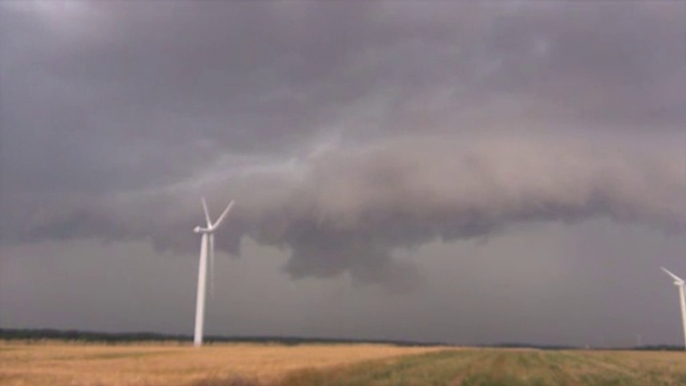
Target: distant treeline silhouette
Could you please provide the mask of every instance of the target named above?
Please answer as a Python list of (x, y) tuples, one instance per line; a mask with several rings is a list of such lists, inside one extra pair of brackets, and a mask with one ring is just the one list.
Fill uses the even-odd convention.
[(507, 348), (524, 348), (544, 350), (578, 350), (582, 349), (601, 350), (633, 350), (656, 351), (684, 351), (684, 346), (662, 345), (651, 345), (628, 347), (606, 347), (596, 346), (585, 348), (567, 345), (539, 345), (523, 343), (498, 343), (500, 344), (482, 345), (478, 347)]
[(567, 345), (539, 345), (523, 343), (497, 343), (499, 344), (484, 345), (480, 347), (503, 348), (524, 348), (544, 350), (566, 350), (579, 349), (578, 347)]
[[(88, 342), (118, 343), (135, 342), (188, 342), (192, 341), (192, 336), (154, 333), (148, 332), (129, 332), (116, 333), (73, 330), (40, 329), (0, 329), (0, 340), (27, 340), (31, 341), (50, 340), (58, 340)], [(360, 344), (364, 343), (387, 344), (399, 346), (435, 346), (444, 344), (433, 342), (422, 342), (395, 340), (380, 340), (333, 338), (317, 338), (278, 336), (204, 336), (204, 343), (225, 343), (229, 342), (240, 343), (274, 343), (287, 345), (310, 344)]]
[[(56, 340), (113, 344), (135, 342), (175, 342), (184, 343), (192, 341), (192, 335), (184, 335), (164, 334), (148, 332), (126, 332), (118, 333), (72, 330), (42, 329), (0, 329), (0, 340), (20, 340), (29, 341)], [(313, 344), (385, 344), (399, 346), (455, 346), (455, 344), (436, 342), (426, 342), (376, 339), (360, 339), (276, 336), (206, 336), (203, 340), (207, 343), (270, 343), (286, 345)], [(580, 347), (565, 345), (539, 345), (523, 343), (501, 343), (486, 345), (477, 345), (477, 347), (506, 348), (525, 348), (545, 350), (573, 350), (580, 349)], [(634, 350), (657, 351), (684, 351), (684, 346), (662, 345), (648, 345), (644, 346), (627, 348), (595, 347), (590, 349), (607, 350)]]

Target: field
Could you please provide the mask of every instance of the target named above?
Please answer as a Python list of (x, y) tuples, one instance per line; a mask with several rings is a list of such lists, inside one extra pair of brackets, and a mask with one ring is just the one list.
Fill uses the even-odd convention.
[(491, 386), (502, 385), (635, 386), (686, 385), (686, 352), (596, 351), (548, 351), (517, 349), (476, 349), (416, 348), (379, 345), (300, 345), (296, 346), (241, 344), (219, 344), (196, 349), (188, 346), (171, 344), (115, 345), (49, 343), (45, 344), (0, 343), (0, 385), (55, 385), (226, 386), (389, 386), (393, 385), (420, 386)]
[(281, 382), (282, 386), (360, 386), (364, 385), (385, 386), (397, 385), (410, 386), (521, 386), (525, 385), (546, 386), (686, 386), (686, 354), (679, 352), (581, 351), (556, 351), (489, 349), (464, 349), (460, 350), (448, 350), (432, 353), (402, 357), (391, 361), (378, 361), (359, 364), (343, 368), (324, 371), (303, 371), (290, 374)]
[(202, 379), (246, 379), (265, 384), (274, 383), (291, 371), (299, 369), (338, 366), (362, 361), (438, 350), (434, 348), (397, 347), (388, 345), (300, 345), (294, 346), (258, 344), (215, 344), (196, 349), (186, 344), (182, 345), (166, 343), (158, 344), (126, 344), (114, 345), (58, 343), (32, 344), (10, 342), (0, 343), (0, 385), (24, 386), (33, 385), (49, 386), (78, 385), (94, 386), (127, 385), (161, 386), (188, 385)]

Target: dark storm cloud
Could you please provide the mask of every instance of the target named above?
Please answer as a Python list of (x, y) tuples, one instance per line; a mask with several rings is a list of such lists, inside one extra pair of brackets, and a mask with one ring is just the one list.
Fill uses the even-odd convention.
[(360, 282), (414, 283), (417, 269), (392, 257), (395, 250), (432, 241), (485, 237), (521, 222), (548, 220), (574, 221), (599, 215), (684, 232), (686, 165), (683, 151), (686, 120), (686, 5), (679, 3), (538, 3), (477, 5), (440, 3), (427, 7), (412, 3), (199, 3), (155, 4), (109, 3), (80, 5), (72, 9), (17, 3), (3, 4), (0, 47), (2, 142), (2, 238), (7, 241), (31, 242), (47, 238), (150, 239), (158, 248), (195, 249), (196, 239), (190, 231), (198, 220), (197, 196), (209, 193), (216, 205), (234, 196), (239, 204), (218, 246), (236, 252), (242, 235), (293, 253), (285, 268), (293, 276), (335, 276), (347, 271)]
[(190, 182), (169, 190), (119, 197), (113, 196), (91, 203), (78, 202), (62, 210), (50, 212), (30, 234), (34, 239), (53, 238), (98, 237), (109, 239), (136, 239), (148, 236), (160, 249), (195, 250), (194, 234), (188, 232), (200, 218), (196, 191), (212, 192), (210, 198), (214, 205), (231, 197), (239, 202), (218, 243), (220, 247), (238, 254), (240, 236), (247, 235), (259, 243), (286, 249), (292, 255), (284, 269), (293, 277), (314, 276), (330, 278), (348, 271), (354, 279), (363, 283), (382, 282), (404, 288), (420, 279), (414, 266), (393, 259), (394, 251), (438, 240), (445, 241), (487, 237), (522, 222), (558, 221), (573, 222), (590, 218), (607, 217), (619, 222), (637, 222), (673, 233), (686, 231), (686, 154), (680, 144), (657, 143), (645, 144), (639, 149), (621, 142), (585, 141), (557, 134), (552, 137), (486, 137), (452, 138), (444, 135), (436, 138), (411, 137), (385, 141), (367, 146), (332, 150), (312, 158), (293, 162), (291, 167), (276, 166), (232, 176), (220, 167), (215, 174), (229, 176), (221, 180), (210, 179), (198, 186)]

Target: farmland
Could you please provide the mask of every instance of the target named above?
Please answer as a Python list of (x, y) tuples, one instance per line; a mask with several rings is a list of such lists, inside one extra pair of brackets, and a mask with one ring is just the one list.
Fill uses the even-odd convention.
[(515, 349), (400, 347), (385, 345), (345, 344), (307, 344), (292, 346), (261, 344), (217, 344), (198, 349), (173, 343), (125, 344), (120, 345), (49, 343), (33, 344), (0, 342), (0, 385), (50, 385), (215, 386), (352, 386), (373, 385), (440, 386), (550, 385), (589, 386), (686, 385), (686, 353), (680, 352), (551, 350)]
[(584, 351), (551, 351), (508, 349), (464, 349), (460, 350), (446, 350), (432, 353), (402, 357), (391, 360), (362, 363), (345, 368), (322, 371), (303, 371), (290, 374), (280, 385), (285, 386), (360, 386), (364, 385), (385, 386), (397, 385), (412, 386), (520, 386), (528, 385), (543, 386), (668, 386), (686, 385), (686, 354), (679, 352)]
[(436, 348), (402, 347), (386, 345), (344, 344), (307, 344), (292, 346), (272, 344), (224, 344), (208, 345), (200, 349), (174, 343), (122, 344), (117, 345), (64, 343), (55, 341), (46, 343), (34, 344), (11, 342), (0, 343), (0, 385), (26, 386), (31, 385), (53, 386), (62, 385), (91, 385), (95, 386), (126, 385), (136, 386), (185, 385), (204, 379), (247, 379), (261, 383), (273, 383), (291, 371), (299, 369), (338, 366), (369, 360), (438, 350)]

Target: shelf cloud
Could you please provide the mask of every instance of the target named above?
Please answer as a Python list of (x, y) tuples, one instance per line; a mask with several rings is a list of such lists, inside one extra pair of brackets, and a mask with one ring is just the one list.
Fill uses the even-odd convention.
[(350, 276), (356, 284), (380, 283), (402, 293), (422, 282), (423, 255), (398, 259), (398, 251), (416, 250), (427, 244), (471, 239), (487, 241), (530, 224), (575, 223), (601, 218), (683, 236), (686, 226), (686, 4), (678, 2), (582, 3), (563, 2), (451, 3), (372, 2), (280, 3), (265, 2), (81, 3), (51, 1), (0, 3), (0, 244), (25, 247), (50, 240), (66, 243), (87, 239), (115, 242), (142, 241), (161, 251), (194, 254), (198, 244), (192, 229), (202, 221), (200, 197), (204, 195), (215, 210), (235, 198), (236, 206), (217, 237), (217, 248), (239, 256), (245, 240), (284, 251), (289, 256), (283, 267), (289, 278)]

